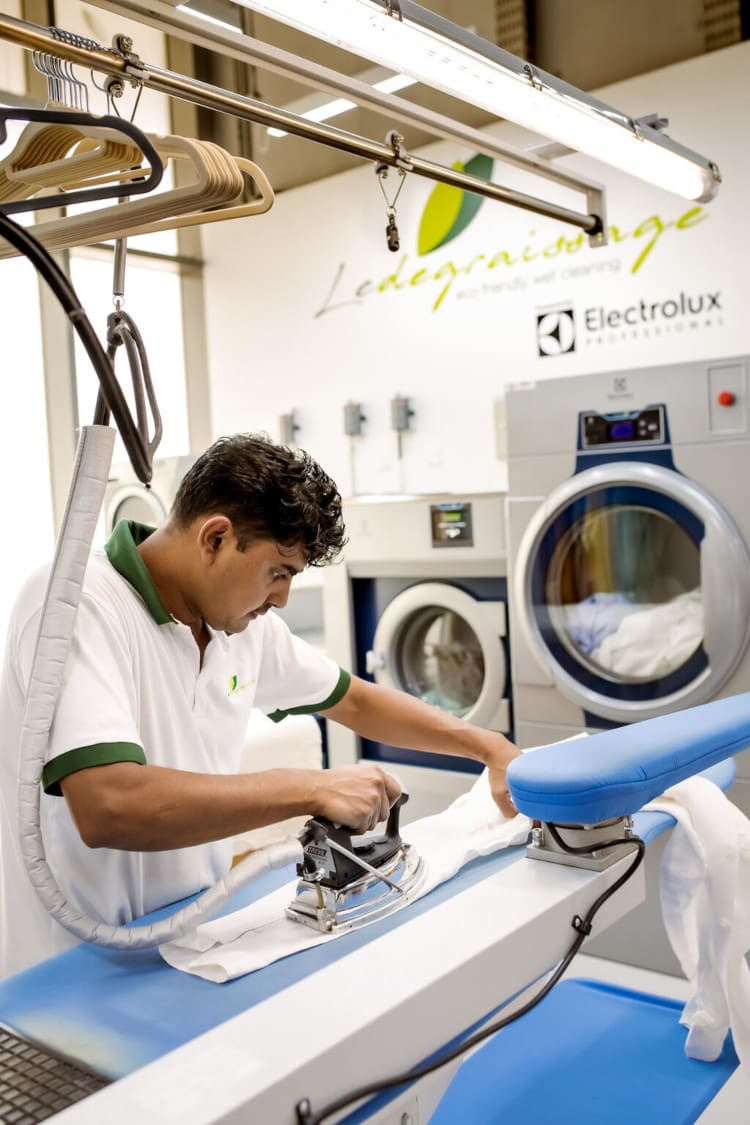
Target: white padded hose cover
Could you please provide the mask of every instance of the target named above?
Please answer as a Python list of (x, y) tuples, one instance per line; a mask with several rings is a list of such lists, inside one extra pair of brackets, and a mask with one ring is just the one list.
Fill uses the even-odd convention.
[(18, 793), (18, 809), (22, 851), (30, 880), (52, 916), (71, 933), (82, 940), (117, 948), (143, 948), (174, 940), (220, 907), (239, 887), (270, 870), (302, 860), (300, 841), (291, 838), (252, 854), (186, 908), (156, 924), (132, 928), (108, 925), (88, 918), (64, 898), (47, 863), (40, 826), (41, 776), (45, 763), (48, 738), (63, 674), (88, 560), (109, 473), (116, 430), (105, 426), (88, 426), (81, 431), (70, 491), (47, 589), (27, 693), (21, 737), (21, 760)]

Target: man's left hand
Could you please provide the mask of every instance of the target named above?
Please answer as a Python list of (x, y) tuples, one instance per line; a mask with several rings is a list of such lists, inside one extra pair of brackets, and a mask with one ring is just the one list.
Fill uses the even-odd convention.
[(502, 814), (507, 818), (515, 817), (517, 812), (508, 789), (506, 774), (508, 763), (520, 755), (520, 751), (503, 736), (497, 735), (498, 742), (497, 749), (493, 748), (491, 756), (487, 762), (491, 794)]

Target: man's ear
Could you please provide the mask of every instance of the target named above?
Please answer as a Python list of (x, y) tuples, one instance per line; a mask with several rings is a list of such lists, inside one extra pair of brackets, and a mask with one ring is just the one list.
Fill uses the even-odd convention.
[(220, 514), (209, 517), (199, 527), (196, 542), (200, 556), (206, 565), (213, 565), (222, 549), (226, 547), (228, 541), (233, 538), (233, 528), (231, 520), (225, 516)]

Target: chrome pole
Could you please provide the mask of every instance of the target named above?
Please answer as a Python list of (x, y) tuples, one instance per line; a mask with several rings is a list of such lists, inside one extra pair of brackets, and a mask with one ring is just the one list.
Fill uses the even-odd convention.
[[(388, 145), (338, 129), (325, 123), (314, 122), (288, 111), (162, 68), (144, 63), (135, 56), (129, 56), (108, 48), (84, 46), (58, 40), (47, 29), (0, 13), (0, 37), (26, 49), (40, 51), (102, 73), (119, 77), (124, 81), (142, 82), (150, 89), (249, 121), (283, 128), (286, 132), (333, 147), (364, 159), (394, 167), (403, 167), (403, 156)], [(584, 214), (409, 154), (408, 170), (414, 174), (579, 227), (591, 235), (597, 236), (603, 227), (600, 217), (593, 214)]]
[(391, 121), (424, 129), (436, 137), (456, 141), (584, 195), (591, 210), (601, 215), (603, 188), (598, 184), (568, 170), (557, 167), (549, 158), (533, 151), (525, 151), (504, 143), (489, 134), (393, 94), (387, 94), (354, 76), (343, 75), (332, 69), (236, 30), (211, 25), (187, 9), (176, 8), (165, 0), (92, 0), (95, 6), (110, 11), (130, 14), (135, 19), (210, 50), (219, 47), (223, 54), (307, 84), (316, 90), (350, 98), (360, 105), (387, 116)]

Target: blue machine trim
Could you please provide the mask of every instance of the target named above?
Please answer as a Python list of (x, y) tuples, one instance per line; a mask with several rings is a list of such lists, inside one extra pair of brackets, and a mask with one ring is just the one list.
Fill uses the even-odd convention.
[(622, 725), (621, 721), (610, 720), (584, 710), (584, 724), (586, 728), (593, 728), (601, 730), (605, 730), (614, 729)]
[(480, 774), (483, 768), (482, 764), (459, 756), (450, 756), (427, 752), (406, 750), (363, 739), (362, 744), (363, 757), (367, 759), (395, 765), (399, 764), (444, 770), (448, 769), (467, 774)]
[(646, 683), (630, 683), (614, 680), (598, 675), (575, 656), (560, 640), (552, 621), (545, 595), (546, 577), (555, 548), (564, 534), (587, 513), (615, 505), (646, 507), (668, 516), (699, 546), (705, 531), (702, 521), (676, 500), (657, 491), (637, 485), (611, 485), (577, 498), (560, 511), (544, 533), (531, 568), (531, 601), (540, 633), (544, 643), (558, 665), (581, 684), (602, 696), (616, 700), (639, 701), (655, 700), (672, 694), (694, 681), (708, 666), (708, 657), (702, 645), (697, 648), (686, 663), (669, 675)]
[(620, 447), (615, 445), (606, 447), (606, 452), (588, 450), (577, 452), (574, 475), (585, 471), (601, 463), (632, 461), (651, 463), (676, 471), (671, 449), (660, 448), (652, 449), (642, 447), (637, 450), (624, 450)]

